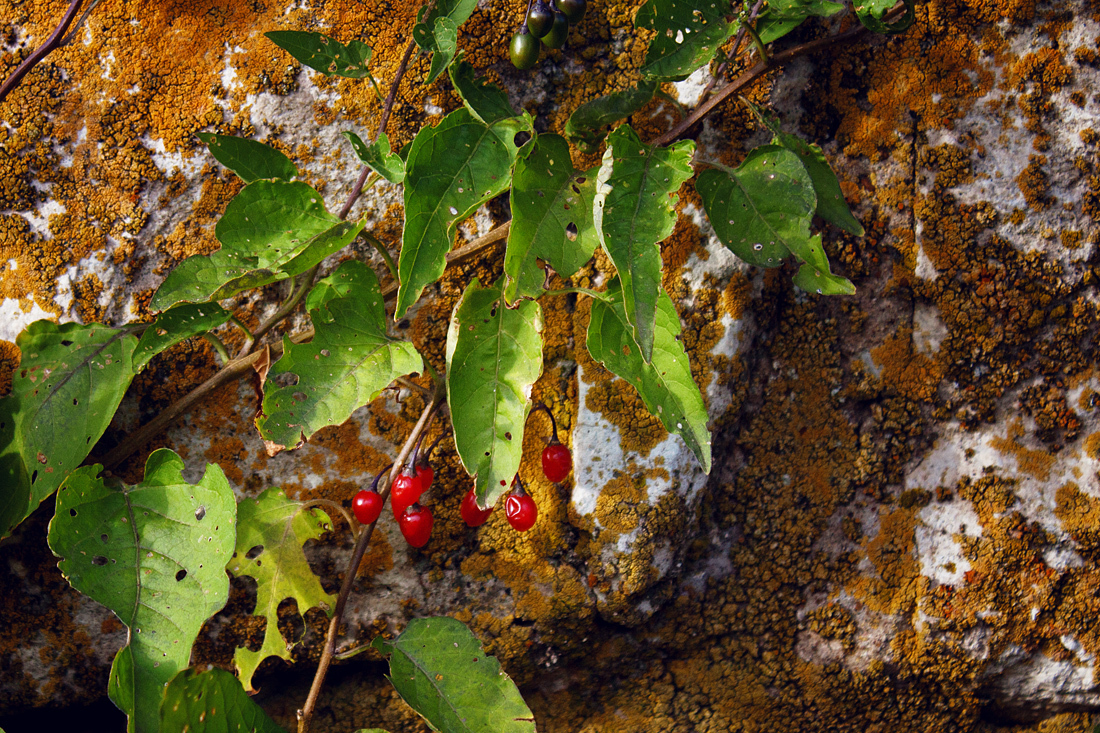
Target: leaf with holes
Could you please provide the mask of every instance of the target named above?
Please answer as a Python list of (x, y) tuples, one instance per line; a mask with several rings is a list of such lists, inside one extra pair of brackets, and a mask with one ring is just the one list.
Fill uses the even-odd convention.
[(530, 392), (542, 369), (542, 312), (536, 300), (522, 300), (513, 310), (503, 306), (502, 279), (490, 287), (482, 287), (475, 277), (456, 305), (448, 331), (446, 349), (446, 381), (456, 448), (465, 468), (475, 479), (475, 488), (479, 506), (492, 506), (498, 497), (507, 491), (520, 466), (524, 426), (530, 406)]
[(778, 144), (794, 152), (799, 158), (808, 173), (813, 184), (817, 202), (815, 213), (827, 221), (856, 236), (862, 236), (864, 232), (862, 225), (851, 213), (842, 193), (838, 179), (818, 145), (809, 143), (797, 136), (782, 132), (777, 121), (771, 118), (759, 107), (751, 103), (747, 103), (759, 120), (773, 132), (773, 144)]
[(511, 172), (518, 153), (514, 138), (518, 132), (531, 132), (530, 116), (501, 120), (490, 125), (483, 124), (464, 108), (451, 113), (435, 128), (423, 127), (414, 140), (406, 163), (405, 200), (405, 222), (398, 265), (400, 284), (394, 318), (401, 318), (420, 295), (424, 288), (442, 276), (457, 225), (484, 203), (508, 188), (511, 182)]
[(205, 143), (216, 160), (224, 166), (232, 171), (246, 183), (262, 179), (277, 179), (290, 180), (299, 174), (294, 163), (283, 153), (257, 141), (245, 138), (209, 133), (196, 133), (197, 137)]
[(399, 184), (404, 181), (405, 173), (405, 164), (400, 156), (391, 152), (389, 140), (386, 134), (382, 133), (377, 141), (368, 146), (355, 132), (347, 131), (342, 134), (350, 141), (360, 161), (367, 165), (381, 176), (392, 183)]
[(151, 307), (161, 310), (181, 301), (198, 302), (224, 299), (242, 291), (292, 277), (306, 271), (351, 242), (364, 226), (363, 222), (345, 222), (326, 211), (320, 194), (305, 183), (260, 179), (248, 185), (229, 203), (215, 230), (221, 249), (209, 255), (193, 256), (180, 263), (167, 277), (152, 299)]
[(239, 646), (234, 653), (234, 662), (243, 686), (252, 693), (251, 678), (261, 662), (272, 655), (290, 661), (292, 643), (284, 640), (278, 628), (278, 606), (286, 599), (294, 599), (300, 616), (313, 607), (323, 607), (329, 615), (337, 597), (326, 593), (310, 567), (302, 549), (305, 542), (319, 537), (331, 528), (330, 518), (318, 508), (302, 511), (302, 503), (289, 500), (281, 489), (273, 487), (264, 491), (258, 498), (242, 500), (238, 507), (238, 526), (236, 544), (228, 569), (235, 577), (250, 576), (257, 581), (257, 599), (254, 615), (267, 619), (262, 647), (256, 652)]
[(816, 207), (816, 198), (810, 176), (795, 153), (778, 145), (765, 145), (753, 150), (736, 170), (713, 168), (703, 171), (698, 177), (695, 185), (710, 221), (722, 243), (744, 261), (759, 267), (778, 267), (789, 252), (805, 251), (808, 246), (812, 216)]
[(197, 304), (182, 304), (165, 311), (157, 316), (156, 320), (147, 327), (138, 342), (132, 358), (134, 371), (138, 372), (157, 354), (174, 345), (188, 338), (205, 333), (227, 322), (233, 314), (214, 303), (199, 303)]
[(390, 338), (387, 333), (383, 298), (376, 276), (367, 266), (357, 260), (349, 260), (323, 282), (323, 287), (347, 287), (347, 295), (330, 298), (310, 313), (316, 333), (310, 343), (296, 344), (285, 338), (283, 355), (271, 368), (269, 377), (287, 373), (297, 376), (296, 384), (266, 390), (262, 405), (262, 414), (256, 421), (262, 437), (268, 442), (269, 453), (288, 447), (296, 447), (325, 426), (342, 424), (357, 408), (372, 402), (395, 378), (423, 370), (423, 360), (411, 343)]
[(301, 63), (327, 76), (336, 75), (348, 78), (365, 78), (369, 76), (368, 62), (372, 54), (372, 48), (357, 40), (352, 40), (346, 45), (324, 34), (300, 31), (273, 31), (265, 33), (266, 37)]
[(578, 106), (567, 120), (564, 131), (567, 138), (585, 152), (595, 152), (601, 141), (606, 137), (608, 126), (618, 121), (629, 117), (651, 101), (658, 88), (658, 83), (654, 81), (642, 81), (634, 88), (610, 93)]
[(562, 136), (544, 133), (536, 138), (527, 155), (519, 158), (514, 171), (511, 198), (512, 221), (509, 231), (503, 271), (507, 277), (505, 296), (510, 304), (520, 297), (536, 297), (542, 292), (543, 272), (537, 267), (536, 258), (545, 259), (562, 278), (572, 277), (590, 258), (600, 242), (592, 218), (597, 168), (582, 174), (573, 168), (568, 145)]
[(721, 46), (732, 34), (735, 27), (725, 19), (732, 14), (729, 0), (710, 0), (704, 3), (693, 0), (649, 0), (635, 15), (635, 27), (650, 29), (656, 32), (651, 42), (641, 69), (644, 78), (660, 81), (679, 81), (685, 79), (697, 69), (709, 63)]
[(489, 125), (504, 119), (515, 117), (516, 113), (512, 107), (506, 93), (483, 77), (478, 77), (474, 68), (464, 60), (459, 60), (457, 64), (452, 64), (449, 74), (455, 89), (459, 94), (467, 110), (476, 118), (485, 124)]
[(828, 260), (821, 243), (821, 235), (815, 235), (811, 239), (805, 252), (808, 257), (801, 266), (793, 281), (795, 285), (808, 292), (826, 295), (851, 295), (855, 293), (855, 286), (846, 278), (832, 274)]
[(477, 0), (437, 0), (425, 18), (423, 8), (418, 12), (416, 24), (413, 28), (413, 38), (422, 51), (430, 52), (432, 56), (429, 72), (424, 82), (425, 86), (430, 85), (444, 72), (453, 60), (457, 52), (457, 29), (470, 17), (477, 5)]
[(677, 218), (675, 210), (678, 189), (693, 175), (691, 164), (695, 144), (684, 140), (666, 148), (644, 145), (629, 125), (622, 125), (610, 135), (598, 176), (594, 208), (594, 223), (603, 248), (615, 266), (622, 282), (626, 314), (644, 359), (648, 362), (652, 354), (657, 297), (660, 290), (662, 264), (659, 243), (671, 234)]
[(413, 619), (402, 633), (390, 642), (378, 636), (371, 645), (390, 659), (389, 679), (403, 699), (435, 729), (447, 733), (535, 733), (534, 718), (511, 678), (502, 670), (496, 658), (485, 653), (479, 641), (462, 622), (446, 617)]
[(73, 473), (58, 491), (56, 514), (49, 524), (48, 542), (54, 554), (62, 558), (57, 565), (72, 587), (112, 610), (129, 629), (128, 644), (117, 653), (111, 669), (108, 691), (113, 702), (129, 716), (128, 731), (155, 733), (159, 728), (159, 710), (165, 684), (189, 663), (191, 648), (204, 622), (225, 605), (230, 587), (225, 567), (234, 545), (237, 508), (232, 491), (220, 467), (210, 463), (203, 477), (195, 486), (182, 479), (183, 461), (169, 449), (158, 449), (148, 457), (143, 482), (134, 486), (110, 485), (97, 476), (102, 466), (84, 466)]
[(200, 672), (192, 667), (180, 672), (168, 683), (160, 709), (160, 730), (164, 733), (172, 731), (203, 731), (207, 733), (237, 732), (262, 733), (285, 733), (284, 729), (278, 725), (248, 696), (235, 676), (228, 672), (215, 668)]
[(83, 462), (110, 423), (134, 375), (133, 356), (137, 340), (130, 329), (114, 329), (98, 324), (56, 324), (42, 319), (29, 325), (16, 339), (22, 358), (13, 375), (11, 394), (0, 399), (0, 536), (5, 536), (56, 490), (68, 474)]
[(689, 359), (678, 337), (681, 332), (679, 317), (669, 296), (662, 291), (657, 302), (657, 315), (652, 363), (643, 360), (631, 336), (625, 310), (624, 295), (618, 280), (612, 280), (606, 292), (611, 302), (593, 300), (587, 338), (587, 347), (592, 357), (635, 388), (652, 414), (659, 419), (667, 431), (680, 436), (699, 461), (706, 473), (711, 470), (711, 436), (707, 426), (708, 415), (702, 396), (692, 376)]

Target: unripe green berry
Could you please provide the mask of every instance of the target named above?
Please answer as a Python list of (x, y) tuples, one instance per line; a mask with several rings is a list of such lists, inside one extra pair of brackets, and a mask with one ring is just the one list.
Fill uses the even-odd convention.
[(554, 0), (554, 5), (556, 9), (562, 13), (571, 24), (576, 24), (582, 19), (585, 13), (587, 5), (586, 0)]
[(512, 37), (509, 50), (510, 60), (517, 69), (525, 70), (533, 67), (537, 62), (539, 55), (539, 41), (523, 28)]
[(565, 44), (568, 33), (569, 23), (564, 14), (558, 12), (554, 12), (553, 24), (550, 31), (542, 39), (542, 43), (549, 48), (556, 49), (562, 48)]
[(526, 25), (531, 34), (536, 38), (543, 38), (551, 31), (554, 20), (554, 13), (546, 3), (542, 0), (537, 0), (532, 6), (526, 18)]

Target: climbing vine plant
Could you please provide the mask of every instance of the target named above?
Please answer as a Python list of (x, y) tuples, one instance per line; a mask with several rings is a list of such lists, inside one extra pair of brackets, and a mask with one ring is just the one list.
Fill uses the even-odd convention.
[[(124, 327), (37, 321), (17, 337), (21, 355), (10, 394), (0, 400), (0, 535), (7, 535), (44, 501), (57, 495), (48, 540), (71, 586), (115, 611), (130, 632), (111, 669), (109, 695), (139, 733), (195, 729), (217, 716), (227, 729), (280, 730), (247, 696), (256, 667), (269, 656), (292, 656), (277, 627), (277, 606), (292, 597), (301, 611), (320, 606), (332, 616), (314, 685), (300, 715), (299, 730), (307, 731), (351, 585), (387, 497), (404, 536), (416, 548), (429, 541), (433, 516), (417, 501), (433, 480), (421, 442), (435, 419), (441, 421), (474, 485), (461, 506), (465, 522), (476, 527), (503, 498), (511, 525), (522, 532), (537, 522), (537, 509), (519, 477), (525, 422), (536, 406), (529, 395), (543, 368), (542, 305), (551, 271), (567, 283), (601, 249), (616, 273), (595, 290), (568, 288), (594, 301), (584, 349), (631, 386), (668, 431), (681, 437), (706, 473), (713, 463), (707, 413), (682, 343), (676, 306), (662, 287), (660, 244), (674, 229), (679, 188), (691, 179), (721, 243), (750, 265), (774, 269), (793, 256), (799, 264), (794, 284), (814, 295), (851, 294), (853, 283), (832, 271), (812, 218), (861, 236), (822, 149), (783, 130), (764, 110), (752, 109), (774, 138), (749, 152), (736, 168), (697, 162), (694, 142), (679, 138), (722, 100), (814, 44), (769, 56), (768, 46), (809, 18), (847, 12), (844, 5), (826, 0), (710, 1), (650, 0), (637, 12), (636, 25), (655, 32), (635, 87), (590, 100), (574, 111), (561, 133), (536, 133), (533, 119), (461, 57), (457, 31), (477, 7), (475, 0), (435, 0), (422, 7), (372, 141), (345, 131), (350, 150), (364, 166), (351, 198), (334, 214), (288, 156), (256, 141), (198, 132), (215, 158), (246, 183), (216, 224), (219, 251), (186, 259), (170, 272), (152, 298), (153, 321)], [(297, 448), (326, 426), (338, 425), (397, 381), (424, 391), (425, 408), (390, 468), (353, 499), (355, 549), (339, 595), (327, 594), (305, 560), (301, 546), (330, 527), (331, 517), (315, 504), (291, 501), (277, 487), (238, 503), (223, 472), (213, 463), (195, 485), (182, 478), (183, 461), (169, 449), (151, 453), (139, 484), (123, 485), (109, 471), (212, 387), (254, 370), (263, 380), (262, 410), (254, 424), (271, 453)], [(391, 661), (391, 680), (404, 700), (441, 731), (531, 731), (535, 722), (515, 686), (464, 625), (450, 618), (416, 619), (396, 639), (377, 638), (372, 646)], [(216, 378), (92, 465), (86, 463), (134, 378), (159, 353), (193, 336), (211, 340), (227, 362)], [(392, 326), (426, 297), (452, 261), (486, 254), (505, 239), (501, 277), (491, 282), (470, 281), (450, 316), (444, 374), (437, 374), (410, 341), (397, 337)], [(256, 579), (256, 613), (267, 620), (260, 650), (237, 649), (236, 673), (189, 668), (190, 650), (204, 621), (225, 605), (230, 573)], [(680, 80), (718, 59), (717, 77), (749, 48), (758, 58), (741, 82), (725, 85), (659, 140), (646, 141), (624, 120), (660, 94), (660, 83)], [(426, 84), (445, 74), (464, 104), (394, 152), (385, 128), (398, 85), (415, 50), (432, 56)], [(266, 36), (296, 60), (321, 73), (374, 82), (369, 44), (305, 32), (279, 31)], [(522, 20), (509, 52), (517, 68), (533, 67), (541, 44), (560, 48), (569, 23), (583, 22), (585, 0), (536, 1)], [(350, 211), (363, 188), (382, 178), (403, 188), (404, 226), (396, 256)], [(218, 301), (288, 279), (292, 295), (253, 332)], [(869, 0), (851, 12), (858, 22), (833, 39), (904, 30), (914, 13), (887, 0)], [(468, 246), (453, 248), (457, 226), (492, 199), (507, 194), (512, 220)], [(362, 237), (377, 248), (396, 287), (384, 288), (369, 264), (350, 258), (320, 279), (323, 263)], [(564, 481), (573, 464), (555, 426), (542, 466), (548, 480)], [(264, 336), (301, 305), (313, 327), (266, 344)], [(214, 333), (231, 323), (244, 330), (245, 345), (233, 359)], [(572, 164), (570, 148), (603, 152), (599, 166), (580, 171)], [(430, 390), (407, 381), (410, 374), (431, 375)]]

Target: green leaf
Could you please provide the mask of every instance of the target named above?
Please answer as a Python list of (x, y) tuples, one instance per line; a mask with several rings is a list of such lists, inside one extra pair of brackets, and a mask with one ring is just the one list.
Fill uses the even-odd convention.
[(256, 421), (262, 437), (269, 442), (268, 450), (296, 447), (325, 426), (342, 424), (358, 408), (372, 401), (397, 377), (423, 370), (423, 361), (412, 343), (392, 339), (387, 335), (383, 296), (375, 274), (361, 262), (349, 260), (323, 283), (347, 288), (347, 295), (330, 299), (311, 314), (316, 332), (312, 342), (297, 345), (286, 338), (283, 356), (271, 367), (270, 376), (292, 372), (297, 378), (296, 384), (268, 390), (264, 397), (261, 417)]
[(227, 322), (232, 314), (215, 303), (181, 304), (161, 313), (144, 331), (133, 353), (133, 370), (138, 373), (155, 355), (188, 338), (207, 332)]
[(897, 0), (862, 0), (855, 9), (860, 22), (866, 27), (874, 32), (886, 34), (894, 34), (903, 32), (911, 26), (915, 19), (915, 0), (904, 0), (906, 11), (904, 16), (896, 22), (889, 24), (882, 22), (881, 18), (897, 4)]
[(512, 680), (501, 668), (496, 658), (485, 653), (479, 641), (463, 623), (451, 618), (414, 618), (402, 633), (390, 643), (378, 636), (372, 645), (390, 660), (390, 680), (403, 699), (435, 729), (447, 733), (533, 733), (535, 729), (533, 715)]
[[(844, 4), (822, 0), (775, 0), (768, 3), (764, 11), (760, 13), (755, 23), (755, 30), (763, 43), (767, 44), (779, 39), (801, 24), (811, 16), (829, 17), (844, 9)], [(735, 21), (730, 32), (736, 32), (740, 25)]]
[(424, 288), (438, 279), (444, 272), (446, 254), (450, 250), (457, 225), (484, 203), (507, 188), (511, 181), (511, 170), (519, 151), (513, 139), (518, 132), (531, 130), (530, 116), (507, 119), (486, 126), (465, 109), (459, 109), (446, 116), (436, 128), (422, 128), (415, 138), (406, 163), (405, 204), (405, 223), (398, 265), (400, 284), (394, 318), (400, 318), (419, 297)]
[(114, 329), (98, 324), (56, 324), (42, 319), (29, 325), (16, 339), (22, 359), (14, 374), (11, 394), (0, 401), (0, 536), (5, 536), (56, 490), (68, 474), (83, 462), (110, 423), (135, 373), (132, 359), (137, 340), (128, 329)]
[(666, 148), (644, 145), (629, 125), (622, 125), (610, 135), (598, 176), (594, 210), (594, 222), (603, 248), (615, 266), (622, 281), (627, 316), (644, 359), (648, 362), (652, 356), (657, 295), (660, 289), (662, 263), (659, 243), (672, 233), (677, 217), (674, 208), (680, 186), (693, 175), (691, 163), (695, 144), (684, 140)]
[(216, 668), (200, 672), (192, 667), (178, 673), (166, 687), (160, 710), (160, 730), (164, 733), (175, 731), (200, 731), (207, 733), (285, 733), (284, 729), (271, 720), (259, 705), (253, 702), (240, 683), (232, 674)]
[(524, 427), (530, 404), (531, 389), (542, 370), (542, 313), (537, 301), (523, 300), (513, 310), (503, 306), (502, 279), (490, 287), (482, 287), (475, 277), (455, 307), (448, 332), (446, 350), (448, 403), (450, 407), (456, 448), (465, 468), (475, 479), (475, 488), (479, 506), (492, 506), (498, 497), (507, 491), (520, 466)]
[(299, 31), (272, 31), (265, 33), (266, 37), (301, 63), (327, 76), (336, 75), (348, 78), (365, 78), (370, 76), (368, 62), (372, 54), (372, 48), (357, 40), (352, 40), (346, 45), (330, 37), (319, 33)]
[(253, 652), (245, 647), (238, 647), (233, 657), (243, 686), (251, 692), (251, 678), (261, 662), (272, 655), (289, 661), (291, 644), (284, 640), (278, 629), (278, 606), (286, 599), (294, 599), (300, 616), (313, 607), (322, 606), (330, 615), (337, 596), (326, 593), (310, 567), (302, 549), (305, 542), (319, 537), (332, 526), (329, 517), (319, 509), (301, 511), (302, 503), (289, 500), (281, 489), (273, 487), (264, 491), (258, 498), (242, 500), (238, 507), (238, 526), (235, 550), (227, 569), (236, 577), (250, 576), (257, 581), (257, 599), (254, 615), (265, 617), (266, 623), (263, 643), (259, 651)]
[(793, 281), (795, 285), (808, 292), (826, 295), (851, 295), (855, 293), (855, 286), (846, 278), (832, 274), (827, 257), (822, 246), (820, 235), (815, 235), (811, 239), (806, 251), (807, 257)]
[(204, 622), (225, 605), (230, 587), (224, 566), (234, 546), (236, 511), (235, 497), (220, 467), (211, 463), (199, 483), (192, 486), (182, 478), (183, 461), (169, 449), (159, 449), (148, 456), (144, 480), (136, 486), (108, 486), (98, 475), (101, 465), (78, 468), (58, 491), (56, 514), (50, 523), (48, 541), (53, 553), (63, 559), (57, 565), (72, 587), (112, 610), (129, 629), (129, 643), (117, 653), (111, 671), (108, 691), (112, 701), (130, 717), (128, 730), (155, 733), (159, 728), (159, 710), (165, 684), (188, 664), (193, 643)]
[(404, 181), (405, 173), (405, 163), (399, 155), (392, 153), (387, 135), (383, 131), (377, 141), (367, 146), (355, 132), (347, 131), (342, 134), (351, 142), (354, 150), (361, 161), (391, 183), (400, 184)]
[(519, 158), (514, 171), (511, 198), (512, 217), (504, 263), (506, 279), (505, 298), (510, 304), (520, 297), (537, 297), (542, 291), (543, 273), (534, 260), (542, 257), (563, 278), (571, 277), (590, 259), (600, 240), (592, 219), (597, 169), (582, 173), (573, 169), (568, 145), (563, 137), (553, 134), (542, 134), (535, 139), (528, 154)]
[(816, 199), (811, 178), (796, 153), (777, 145), (768, 145), (755, 148), (736, 170), (714, 168), (703, 171), (696, 180), (696, 187), (710, 221), (722, 243), (744, 261), (759, 267), (777, 267), (789, 252), (805, 252), (809, 244), (811, 219), (816, 206)]
[(656, 81), (642, 81), (634, 88), (605, 95), (577, 107), (566, 122), (564, 131), (567, 138), (585, 152), (594, 152), (606, 135), (608, 126), (633, 114), (650, 102), (659, 86)]
[(200, 132), (195, 135), (205, 143), (216, 160), (247, 183), (262, 179), (277, 179), (290, 180), (299, 174), (294, 163), (283, 153), (257, 141), (239, 137)]
[(477, 5), (477, 0), (437, 0), (427, 17), (423, 17), (423, 8), (418, 12), (417, 23), (413, 29), (413, 39), (423, 51), (433, 53), (429, 73), (424, 82), (428, 86), (445, 71), (457, 53), (457, 30), (470, 16)]
[(364, 226), (364, 222), (345, 222), (326, 211), (320, 194), (306, 183), (272, 180), (259, 180), (248, 185), (229, 203), (215, 230), (221, 249), (209, 255), (193, 256), (180, 263), (168, 276), (151, 301), (152, 307), (162, 310), (180, 301), (200, 302), (227, 298), (239, 292), (288, 278), (308, 270), (328, 256), (349, 244)]
[(613, 280), (606, 291), (612, 302), (593, 300), (586, 344), (592, 357), (636, 389), (651, 413), (660, 420), (667, 431), (681, 436), (707, 473), (711, 470), (711, 436), (707, 426), (708, 415), (699, 389), (692, 376), (689, 359), (679, 339), (681, 323), (670, 297), (662, 289), (657, 304), (657, 316), (652, 363), (643, 360), (630, 333), (621, 286), (618, 280)]
[(769, 118), (763, 110), (750, 102), (745, 101), (761, 122), (773, 132), (773, 142), (790, 150), (797, 155), (808, 173), (812, 182), (817, 201), (815, 213), (827, 221), (856, 236), (861, 236), (865, 233), (862, 225), (851, 213), (842, 193), (838, 179), (825, 157), (820, 147), (810, 143), (797, 136), (782, 132), (776, 120)]
[(476, 71), (466, 60), (461, 60), (450, 66), (450, 77), (467, 110), (477, 119), (487, 125), (516, 116), (506, 93), (495, 85), (481, 77), (476, 76)]
[(729, 0), (713, 0), (709, 3), (690, 0), (648, 0), (635, 17), (635, 26), (655, 30), (656, 34), (650, 43), (641, 71), (645, 78), (661, 81), (679, 81), (685, 79), (694, 71), (711, 61), (720, 47), (732, 34), (735, 27), (725, 20), (731, 13)]

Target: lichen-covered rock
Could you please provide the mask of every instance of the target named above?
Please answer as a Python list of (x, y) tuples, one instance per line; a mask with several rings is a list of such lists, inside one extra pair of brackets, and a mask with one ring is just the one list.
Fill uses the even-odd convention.
[[(565, 485), (528, 481), (541, 513), (533, 531), (515, 534), (498, 511), (480, 531), (467, 530), (458, 509), (469, 482), (448, 443), (435, 456), (435, 535), (423, 552), (410, 550), (387, 518), (361, 567), (342, 645), (349, 647), (418, 615), (449, 613), (468, 623), (522, 686), (544, 729), (581, 731), (988, 730), (992, 721), (1020, 723), (1016, 730), (1086, 731), (1100, 692), (1093, 680), (1100, 643), (1100, 382), (1096, 354), (1100, 179), (1100, 16), (1094, 2), (928, 0), (904, 35), (862, 38), (800, 59), (744, 92), (778, 111), (784, 128), (823, 145), (867, 234), (863, 239), (823, 227), (828, 255), (857, 286), (856, 296), (821, 299), (792, 287), (790, 267), (764, 273), (744, 266), (715, 240), (691, 183), (680, 191), (680, 221), (662, 248), (666, 288), (678, 305), (688, 352), (715, 431), (715, 467), (708, 479), (679, 438), (667, 434), (633, 391), (583, 353), (589, 306), (569, 294), (544, 300), (547, 366), (532, 395), (552, 408), (577, 467)], [(261, 36), (272, 28), (315, 29), (372, 44), (376, 77), (385, 80), (397, 67), (416, 5), (330, 1), (317, 3), (99, 4), (74, 43), (52, 54), (0, 108), (0, 386), (8, 389), (18, 330), (41, 317), (122, 323), (147, 317), (150, 295), (174, 263), (217, 247), (212, 226), (241, 183), (211, 160), (193, 132), (208, 130), (255, 137), (288, 153), (336, 210), (358, 169), (342, 129), (370, 138), (379, 104), (369, 83), (323, 78), (289, 59)], [(423, 406), (416, 392), (391, 392), (298, 450), (269, 457), (254, 430), (255, 390), (244, 383), (226, 385), (148, 446), (180, 451), (195, 479), (207, 461), (219, 463), (242, 496), (279, 484), (297, 498), (345, 501), (388, 462)], [(63, 582), (42, 539), (49, 503), (0, 548), (6, 567), (0, 606), (9, 628), (0, 637), (0, 714), (99, 698), (125, 629)], [(559, 130), (576, 103), (632, 83), (648, 40), (631, 27), (637, 2), (594, 2), (563, 52), (546, 53), (536, 70), (520, 74), (507, 63), (506, 46), (523, 2), (483, 1), (459, 39), (469, 61), (508, 89), (513, 103), (539, 116), (538, 129)], [(212, 349), (192, 341), (160, 357), (138, 378), (101, 451), (216, 371)], [(345, 677), (321, 698), (334, 714), (333, 730), (416, 724), (360, 656)], [(443, 329), (466, 282), (500, 273), (491, 257), (454, 268), (402, 327), (437, 368), (444, 363)], [(419, 57), (399, 94), (389, 134), (396, 148), (459, 104), (446, 81), (420, 87), (428, 61)], [(236, 645), (258, 645), (264, 631), (250, 614), (254, 590), (237, 582), (229, 604), (200, 637), (194, 660), (229, 666)], [(764, 136), (743, 104), (728, 101), (705, 123), (696, 140), (705, 158), (734, 164)], [(0, 15), (15, 22), (0, 58), (2, 76), (47, 35), (60, 10), (52, 4), (0, 1)], [(354, 209), (384, 242), (401, 236), (401, 198), (394, 187), (378, 185)], [(272, 662), (255, 677), (265, 706), (288, 727), (305, 693)], [(337, 588), (352, 542), (340, 526), (307, 552), (328, 591)], [(286, 633), (302, 634), (296, 668), (312, 671), (326, 619), (314, 610), (301, 630), (288, 612)], [(659, 99), (630, 119), (644, 140), (654, 138), (677, 120), (673, 106)], [(281, 295), (275, 286), (230, 304), (252, 325), (274, 310)], [(539, 416), (530, 421), (523, 462), (533, 476), (550, 426)], [(463, 227), (467, 237), (506, 219), (506, 205), (494, 201)], [(710, 77), (702, 72), (666, 90), (693, 105)], [(611, 270), (600, 254), (574, 281), (598, 286)], [(779, 45), (792, 45), (837, 29), (812, 23)], [(118, 469), (129, 482), (140, 478), (143, 455)]]

